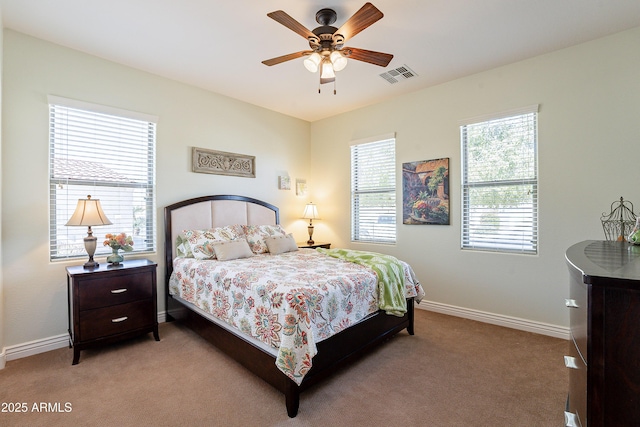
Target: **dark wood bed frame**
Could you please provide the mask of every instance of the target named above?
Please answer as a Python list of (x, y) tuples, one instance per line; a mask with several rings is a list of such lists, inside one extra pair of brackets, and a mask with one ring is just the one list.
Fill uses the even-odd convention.
[(340, 367), (366, 354), (374, 347), (406, 328), (410, 335), (414, 335), (414, 306), (413, 297), (407, 300), (407, 313), (402, 317), (387, 315), (381, 311), (327, 339), (317, 343), (317, 353), (313, 360), (313, 365), (299, 386), (278, 369), (275, 364), (275, 357), (236, 335), (208, 320), (169, 295), (169, 281), (173, 268), (173, 250), (175, 241), (172, 237), (172, 211), (197, 203), (220, 200), (240, 201), (260, 205), (272, 210), (275, 215), (275, 223), (279, 223), (279, 211), (277, 207), (262, 201), (242, 196), (230, 195), (213, 195), (182, 201), (165, 207), (165, 229), (166, 301), (167, 321), (178, 320), (224, 352), (236, 361), (284, 394), (288, 416), (293, 418), (297, 415), (299, 404), (299, 396), (301, 392), (337, 371)]

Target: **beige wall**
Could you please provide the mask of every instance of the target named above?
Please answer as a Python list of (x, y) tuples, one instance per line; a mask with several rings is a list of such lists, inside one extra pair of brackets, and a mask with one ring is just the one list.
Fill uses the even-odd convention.
[[(323, 217), (316, 228), (317, 238), (339, 245), (388, 252), (409, 262), (425, 286), (427, 300), (468, 309), (567, 327), (569, 321), (563, 300), (568, 294), (568, 274), (564, 262), (564, 250), (573, 243), (587, 239), (604, 239), (599, 217), (621, 196), (636, 202), (636, 211), (640, 212), (640, 139), (637, 128), (640, 118), (640, 28), (454, 81), (349, 113), (312, 123), (311, 127), (314, 180), (319, 186), (314, 197)], [(526, 106), (539, 103), (539, 202), (540, 236), (538, 257), (464, 251), (460, 250), (460, 145), (459, 120)], [(397, 246), (351, 244), (349, 238), (349, 142), (353, 140), (396, 131), (397, 163), (450, 157), (451, 226), (398, 224)], [(398, 166), (398, 188), (401, 189), (401, 174)], [(400, 204), (402, 195), (400, 189), (396, 198)]]
[[(58, 46), (6, 29), (4, 36), (4, 100), (2, 162), (2, 254), (5, 306), (3, 319), (5, 327), (4, 346), (8, 347), (65, 333), (67, 329), (66, 266), (79, 263), (48, 262), (48, 112), (47, 95), (51, 94), (158, 116), (157, 137), (157, 195), (158, 253), (147, 256), (158, 263), (159, 295), (164, 295), (163, 232), (163, 206), (188, 198), (211, 194), (240, 194), (262, 199), (281, 207), (281, 223), (301, 240), (306, 235), (305, 222), (299, 218), (308, 199), (296, 197), (295, 191), (277, 190), (278, 174), (288, 174), (292, 178), (308, 178), (309, 140), (309, 123)], [(193, 146), (256, 156), (256, 179), (191, 173), (191, 150)], [(98, 227), (93, 231), (97, 237), (109, 231), (106, 227)], [(161, 297), (159, 310), (164, 310), (164, 301)]]
[[(300, 239), (306, 238), (305, 222), (298, 218), (307, 199), (295, 197), (295, 192), (277, 190), (278, 174), (308, 179), (312, 200), (317, 203), (323, 220), (317, 222), (314, 238), (340, 245), (391, 253), (411, 263), (427, 290), (427, 301), (566, 327), (568, 320), (563, 300), (567, 293), (567, 271), (562, 257), (567, 246), (582, 239), (603, 239), (599, 218), (620, 195), (635, 202), (640, 212), (637, 123), (640, 112), (640, 28), (455, 81), (311, 124), (10, 31), (4, 33), (2, 113), (2, 230), (0, 299), (4, 290), (4, 334), (0, 346), (9, 347), (66, 333), (67, 326), (65, 266), (73, 263), (51, 263), (48, 256), (47, 95), (52, 94), (159, 116), (157, 161), (158, 253), (149, 257), (159, 263), (159, 291), (163, 292), (162, 206), (190, 197), (218, 193), (246, 194), (281, 206), (282, 224)], [(539, 103), (540, 217), (540, 252), (537, 257), (460, 251), (460, 142), (458, 120), (496, 112)], [(452, 224), (448, 226), (412, 226), (399, 224), (397, 246), (355, 245), (349, 242), (349, 141), (392, 132), (397, 132), (397, 163), (451, 157)], [(194, 146), (256, 155), (258, 178), (250, 179), (190, 173), (190, 148)]]

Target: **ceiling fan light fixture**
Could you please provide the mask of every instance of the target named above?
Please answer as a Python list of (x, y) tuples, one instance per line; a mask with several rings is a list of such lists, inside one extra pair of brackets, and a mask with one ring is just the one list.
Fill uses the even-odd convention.
[(322, 59), (321, 55), (317, 52), (314, 52), (314, 53), (308, 56), (303, 62), (306, 69), (311, 72), (313, 73), (317, 72)]
[(262, 61), (263, 64), (269, 66), (304, 57), (304, 65), (312, 74), (320, 70), (320, 85), (333, 82), (335, 95), (335, 73), (345, 68), (349, 59), (366, 62), (383, 67), (387, 66), (394, 55), (350, 47), (345, 47), (344, 43), (382, 18), (383, 13), (371, 3), (367, 2), (338, 28), (332, 26), (337, 17), (335, 10), (327, 8), (319, 10), (316, 16), (316, 20), (320, 26), (311, 31), (284, 11), (278, 10), (267, 14), (267, 16), (298, 34), (307, 40), (310, 50), (304, 50)]
[(321, 66), (321, 79), (331, 79), (335, 78), (335, 75), (334, 68), (330, 60), (326, 59), (322, 61)]
[(333, 51), (330, 55), (330, 59), (333, 66), (334, 71), (339, 71), (343, 70), (346, 66), (348, 62), (346, 57), (340, 52), (336, 50), (337, 51)]

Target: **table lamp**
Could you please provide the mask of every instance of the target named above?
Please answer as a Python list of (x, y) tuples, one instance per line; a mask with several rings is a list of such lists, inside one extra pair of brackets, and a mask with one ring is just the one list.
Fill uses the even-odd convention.
[(312, 238), (314, 227), (312, 223), (313, 219), (319, 219), (318, 211), (316, 205), (310, 202), (305, 207), (303, 215), (303, 219), (308, 219), (310, 220), (308, 228), (309, 238), (307, 244), (314, 245), (314, 241)]
[(92, 233), (92, 226), (108, 225), (112, 224), (103, 211), (99, 199), (92, 199), (89, 194), (86, 199), (79, 199), (75, 211), (65, 226), (88, 226), (88, 235), (84, 239), (85, 248), (89, 256), (89, 260), (84, 264), (84, 268), (94, 268), (99, 266), (99, 263), (95, 262), (93, 258), (96, 250), (96, 245), (97, 238)]

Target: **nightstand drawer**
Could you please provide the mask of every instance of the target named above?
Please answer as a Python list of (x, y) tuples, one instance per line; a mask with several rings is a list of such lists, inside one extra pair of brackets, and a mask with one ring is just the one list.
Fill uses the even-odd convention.
[(83, 266), (70, 266), (66, 268), (67, 274), (69, 327), (70, 344), (73, 348), (73, 366), (79, 362), (80, 351), (92, 346), (108, 344), (135, 336), (152, 332), (156, 341), (159, 341), (157, 314), (156, 264), (146, 259), (125, 260), (117, 267), (106, 264), (89, 270)]
[(78, 304), (81, 311), (127, 303), (138, 300), (151, 298), (153, 294), (153, 277), (146, 272), (133, 274), (113, 276), (82, 281), (79, 285), (78, 294), (79, 299)]
[(81, 340), (88, 340), (126, 332), (151, 325), (155, 322), (155, 313), (153, 304), (148, 299), (135, 302), (103, 308), (91, 310), (84, 312), (79, 327)]

